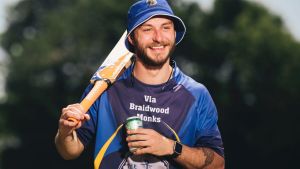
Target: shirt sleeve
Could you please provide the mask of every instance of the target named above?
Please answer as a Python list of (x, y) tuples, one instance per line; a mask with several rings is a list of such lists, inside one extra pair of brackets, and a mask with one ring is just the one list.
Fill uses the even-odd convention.
[[(77, 135), (80, 140), (85, 147), (93, 140), (96, 132), (96, 127), (97, 113), (99, 101), (98, 102), (99, 98), (91, 107), (88, 111), (87, 113), (89, 114), (91, 119), (87, 121), (85, 121), (81, 127), (77, 129), (76, 128)], [(90, 84), (85, 90), (80, 100), (82, 101), (84, 98), (89, 92), (92, 88), (94, 86)]]
[(198, 115), (197, 138), (196, 143), (196, 147), (207, 147), (212, 149), (217, 153), (223, 157), (224, 157), (224, 149), (222, 140), (220, 132), (217, 124), (218, 116), (217, 110), (215, 105), (207, 89), (205, 88), (203, 97), (200, 99), (199, 104), (200, 104), (198, 109), (197, 110), (199, 114)]

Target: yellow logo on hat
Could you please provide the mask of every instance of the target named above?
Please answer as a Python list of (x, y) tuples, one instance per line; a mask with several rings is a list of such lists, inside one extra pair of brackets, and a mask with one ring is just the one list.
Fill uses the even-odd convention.
[(157, 4), (157, 1), (155, 0), (148, 0), (145, 2), (149, 4), (148, 5), (152, 6)]

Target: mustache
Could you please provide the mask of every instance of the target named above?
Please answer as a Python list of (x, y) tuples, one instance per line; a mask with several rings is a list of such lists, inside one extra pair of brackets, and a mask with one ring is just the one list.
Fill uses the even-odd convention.
[(170, 42), (162, 42), (156, 43), (158, 42), (154, 42), (150, 44), (145, 47), (152, 47), (165, 46), (170, 46)]

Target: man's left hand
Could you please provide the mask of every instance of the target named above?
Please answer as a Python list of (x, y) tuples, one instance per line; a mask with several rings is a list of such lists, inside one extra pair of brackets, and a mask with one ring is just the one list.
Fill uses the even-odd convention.
[(154, 130), (152, 129), (139, 128), (135, 130), (127, 130), (128, 135), (126, 139), (129, 148), (137, 148), (137, 149), (134, 153), (135, 155), (150, 154), (158, 156), (170, 155), (174, 153), (173, 152), (174, 141), (163, 136)]

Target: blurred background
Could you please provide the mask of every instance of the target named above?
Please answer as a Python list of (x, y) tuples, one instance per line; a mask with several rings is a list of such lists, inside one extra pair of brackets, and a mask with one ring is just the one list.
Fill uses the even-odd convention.
[[(179, 66), (184, 72), (205, 85), (209, 90), (217, 106), (219, 113), (219, 126), (225, 143), (226, 169), (267, 169), (297, 168), (299, 159), (300, 127), (299, 119), (300, 83), (300, 43), (299, 1), (292, 0), (173, 0), (170, 2), (176, 14), (183, 19), (187, 27), (187, 35), (175, 51), (175, 58)], [(73, 169), (92, 168), (91, 147), (80, 158), (72, 161), (65, 161), (57, 154), (54, 143), (61, 108), (67, 105), (78, 101), (91, 76), (115, 44), (125, 29), (127, 11), (132, 2), (132, 0), (27, 0), (1, 0), (0, 21), (0, 169), (52, 169), (56, 168)]]

